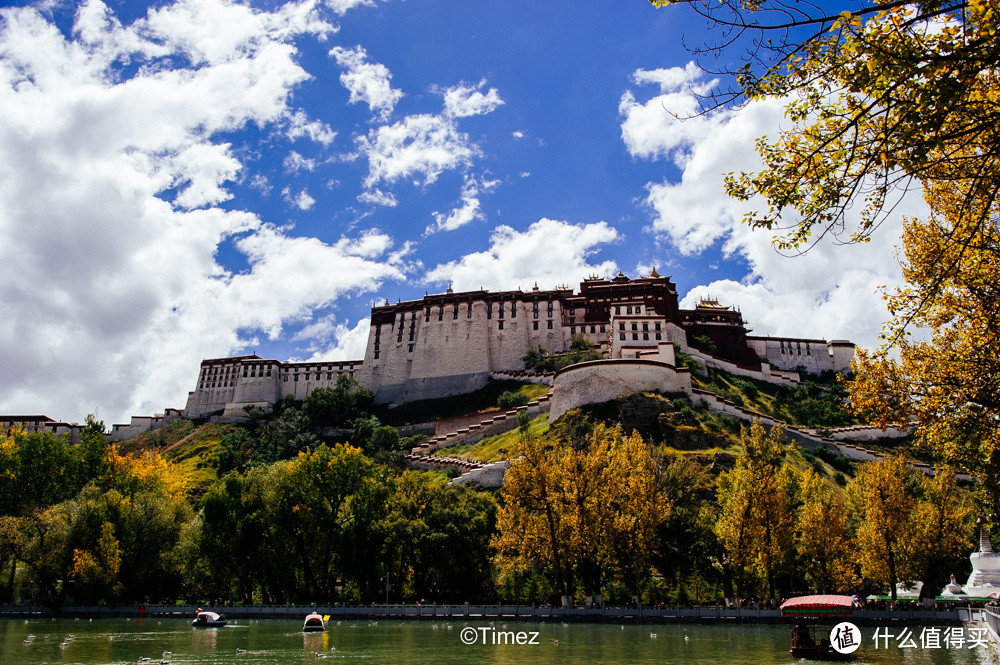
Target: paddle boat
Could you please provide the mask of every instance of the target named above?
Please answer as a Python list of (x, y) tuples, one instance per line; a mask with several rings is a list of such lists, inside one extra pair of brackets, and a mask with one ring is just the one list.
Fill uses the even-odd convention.
[[(842, 651), (861, 642), (860, 632), (856, 629), (850, 634), (830, 634), (830, 625), (808, 626), (807, 620), (825, 619), (831, 617), (847, 617), (853, 615), (854, 603), (852, 596), (830, 595), (814, 595), (790, 598), (781, 605), (782, 616), (793, 619), (791, 634), (791, 647), (790, 652), (793, 657), (820, 660), (846, 661), (853, 659), (853, 655)], [(841, 649), (835, 649), (832, 640), (836, 640)]]
[(305, 618), (302, 630), (305, 632), (320, 632), (325, 630), (325, 621), (329, 618), (316, 613), (311, 613), (305, 617)]
[(222, 615), (214, 612), (206, 611), (199, 609), (195, 618), (192, 622), (192, 626), (201, 628), (220, 627), (227, 626), (228, 620)]

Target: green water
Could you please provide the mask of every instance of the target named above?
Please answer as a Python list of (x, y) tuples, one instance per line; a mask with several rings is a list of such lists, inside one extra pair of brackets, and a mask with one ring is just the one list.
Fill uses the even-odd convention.
[[(500, 665), (528, 663), (550, 665), (610, 663), (615, 665), (679, 663), (722, 664), (734, 663), (765, 664), (797, 663), (788, 655), (789, 629), (783, 625), (655, 625), (630, 626), (581, 624), (472, 623), (468, 625), (510, 631), (538, 631), (537, 645), (481, 645), (482, 633), (477, 631), (477, 644), (463, 645), (460, 635), (465, 622), (440, 623), (387, 621), (330, 621), (327, 633), (300, 633), (301, 621), (259, 620), (236, 621), (222, 629), (194, 629), (187, 620), (150, 618), (139, 620), (114, 619), (80, 620), (0, 620), (0, 665), (103, 665), (137, 663), (144, 657), (154, 664), (167, 659), (171, 664), (260, 665), (332, 662), (340, 663), (445, 664), (485, 663)], [(874, 650), (871, 639), (874, 628), (861, 627), (865, 642), (854, 662), (865, 664), (954, 665), (985, 662), (985, 651), (980, 648), (899, 649), (892, 641), (889, 649)], [(22, 643), (32, 633), (30, 644)], [(921, 627), (912, 626), (917, 635)], [(65, 637), (75, 635), (67, 644)]]

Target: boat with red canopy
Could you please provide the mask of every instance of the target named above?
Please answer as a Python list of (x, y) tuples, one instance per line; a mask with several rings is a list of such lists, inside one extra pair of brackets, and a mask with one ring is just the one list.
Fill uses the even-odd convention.
[(842, 645), (845, 638), (849, 639), (854, 644), (860, 644), (860, 634), (852, 635), (830, 635), (828, 626), (808, 626), (805, 620), (832, 617), (843, 617), (852, 616), (854, 609), (854, 601), (851, 596), (833, 595), (814, 595), (790, 598), (781, 605), (782, 616), (794, 619), (792, 627), (792, 641), (790, 653), (794, 657), (827, 660), (850, 660), (852, 655), (836, 650), (830, 640), (839, 639)]

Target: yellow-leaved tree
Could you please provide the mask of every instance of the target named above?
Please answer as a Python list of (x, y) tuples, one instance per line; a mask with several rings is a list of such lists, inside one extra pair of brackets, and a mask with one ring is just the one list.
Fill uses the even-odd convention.
[[(1000, 300), (996, 277), (1000, 272), (1000, 203), (1000, 10), (994, 0), (888, 0), (854, 3), (790, 3), (784, 0), (650, 0), (655, 6), (684, 5), (707, 17), (722, 36), (716, 46), (719, 53), (745, 47), (744, 64), (730, 80), (736, 84), (714, 99), (721, 104), (770, 98), (785, 101), (787, 122), (776, 136), (759, 138), (756, 146), (764, 165), (758, 172), (729, 174), (726, 190), (738, 200), (763, 200), (764, 206), (746, 213), (746, 223), (773, 233), (779, 249), (801, 252), (826, 235), (849, 241), (866, 241), (878, 225), (895, 214), (895, 205), (907, 189), (922, 188), (930, 211), (928, 218), (907, 220), (900, 249), (906, 286), (885, 294), (891, 311), (879, 350), (861, 353), (851, 390), (854, 407), (877, 424), (917, 420), (919, 440), (935, 447), (950, 462), (977, 477), (995, 520), (1000, 513)], [(915, 342), (910, 333), (920, 327), (930, 334)]]
[(722, 474), (718, 482), (718, 499), (721, 513), (716, 524), (716, 533), (726, 550), (726, 560), (737, 587), (737, 594), (747, 595), (762, 580), (764, 595), (776, 599), (775, 577), (789, 561), (794, 547), (794, 503), (797, 481), (794, 473), (784, 465), (785, 435), (783, 427), (776, 426), (767, 431), (759, 420), (754, 420), (749, 430), (742, 429), (743, 454), (734, 468)]
[(854, 551), (854, 540), (849, 521), (849, 508), (842, 492), (836, 491), (810, 468), (802, 476), (800, 494), (802, 502), (799, 508), (796, 525), (796, 548), (811, 582), (819, 593), (844, 593), (856, 587), (857, 579)]
[(857, 545), (863, 577), (881, 582), (889, 587), (892, 601), (896, 601), (896, 583), (903, 579), (912, 579), (912, 571), (906, 561), (903, 551), (905, 541), (911, 534), (916, 499), (913, 489), (914, 472), (901, 457), (891, 457), (864, 464), (853, 481), (848, 486), (848, 493), (857, 521)]
[(579, 589), (592, 601), (599, 601), (606, 571), (612, 566), (620, 570), (638, 596), (645, 581), (657, 529), (666, 518), (670, 509), (658, 487), (659, 467), (651, 452), (638, 434), (623, 435), (620, 429), (598, 424), (589, 433), (573, 441), (525, 437), (520, 443), (514, 460), (506, 473), (497, 520), (498, 533), (493, 541), (501, 574), (541, 569), (549, 572), (564, 603), (570, 604)]

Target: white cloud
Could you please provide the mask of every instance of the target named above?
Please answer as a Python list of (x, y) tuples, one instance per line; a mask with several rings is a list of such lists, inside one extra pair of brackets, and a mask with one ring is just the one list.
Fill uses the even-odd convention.
[(484, 78), (478, 85), (472, 86), (463, 83), (444, 90), (443, 94), (446, 114), (452, 117), (465, 117), (477, 115), (483, 115), (491, 112), (504, 103), (496, 88), (490, 88), (485, 95), (480, 90), (487, 84)]
[(530, 288), (536, 281), (541, 288), (552, 288), (560, 284), (577, 284), (593, 274), (610, 277), (618, 270), (614, 261), (591, 263), (591, 257), (599, 250), (599, 246), (616, 241), (619, 237), (616, 230), (603, 221), (578, 225), (563, 221), (541, 218), (522, 233), (508, 226), (497, 226), (492, 233), (490, 247), (485, 251), (466, 255), (454, 261), (436, 266), (426, 274), (427, 281), (434, 283), (450, 283), (455, 290)]
[[(0, 146), (0, 282), (4, 311), (0, 326), (0, 412), (41, 413), (78, 420), (98, 406), (106, 421), (183, 405), (200, 359), (239, 351), (262, 334), (276, 337), (289, 321), (301, 321), (338, 298), (372, 290), (386, 280), (402, 279), (409, 267), (386, 234), (369, 233), (328, 242), (294, 236), (248, 212), (216, 207), (229, 198), (228, 186), (238, 175), (257, 187), (270, 187), (262, 177), (245, 173), (236, 153), (221, 138), (249, 124), (277, 133), (312, 125), (289, 106), (292, 90), (310, 76), (298, 65), (293, 39), (331, 34), (334, 28), (319, 17), (316, 1), (302, 0), (264, 12), (227, 0), (184, 0), (152, 10), (147, 17), (123, 27), (100, 1), (83, 3), (73, 30), (66, 35), (34, 8), (0, 9)], [(233, 274), (215, 258), (225, 242), (245, 256), (245, 270)], [(122, 72), (123, 61), (139, 65)]]
[(303, 211), (311, 209), (315, 203), (315, 199), (309, 195), (308, 191), (304, 188), (298, 193), (293, 195), (289, 187), (285, 187), (282, 191), (283, 199), (289, 204)]
[(515, 139), (522, 139), (525, 137), (525, 133), (523, 131), (517, 130), (512, 132), (512, 137)]
[(478, 219), (483, 220), (486, 216), (481, 212), (480, 194), (491, 192), (500, 184), (499, 180), (476, 179), (470, 176), (466, 176), (461, 195), (461, 204), (447, 214), (436, 212), (432, 213), (436, 223), (427, 227), (425, 233), (429, 234), (438, 231), (448, 231), (456, 229)]
[(328, 147), (335, 140), (336, 134), (328, 125), (318, 120), (311, 120), (304, 111), (299, 110), (290, 115), (286, 134), (290, 140), (296, 140), (304, 137)]
[(316, 163), (314, 159), (304, 157), (296, 151), (292, 150), (286, 157), (283, 162), (286, 172), (293, 174), (303, 171), (312, 171), (316, 168)]
[(379, 206), (390, 207), (394, 207), (398, 205), (398, 201), (394, 195), (377, 188), (363, 192), (356, 198), (361, 202)]
[[(635, 82), (659, 84), (662, 94), (640, 104), (631, 90), (622, 95), (622, 139), (633, 157), (648, 159), (669, 158), (681, 171), (680, 180), (648, 183), (646, 202), (653, 215), (652, 232), (667, 239), (684, 254), (696, 254), (720, 242), (725, 255), (742, 257), (749, 265), (749, 272), (741, 281), (719, 280), (692, 288), (682, 301), (688, 307), (706, 293), (740, 307), (757, 334), (791, 335), (848, 339), (867, 346), (874, 345), (882, 322), (889, 318), (877, 287), (900, 285), (902, 274), (890, 248), (898, 241), (902, 217), (926, 214), (920, 192), (908, 192), (890, 220), (881, 226), (869, 244), (842, 246), (827, 239), (798, 258), (778, 255), (767, 231), (755, 231), (740, 222), (746, 212), (764, 206), (762, 201), (741, 202), (727, 197), (722, 180), (724, 173), (759, 170), (763, 166), (753, 147), (757, 136), (776, 136), (786, 122), (782, 100), (754, 101), (737, 110), (720, 109), (682, 121), (668, 113), (668, 109), (682, 115), (697, 107), (697, 96), (709, 85), (690, 64), (687, 68), (636, 72)], [(859, 222), (858, 209), (851, 210), (847, 224)]]
[(360, 319), (354, 327), (336, 322), (332, 315), (321, 319), (303, 328), (294, 338), (315, 341), (309, 348), (313, 355), (305, 359), (306, 362), (348, 360), (359, 360), (364, 358), (370, 330), (370, 318)]
[(403, 95), (402, 91), (391, 87), (391, 73), (383, 64), (366, 62), (367, 54), (364, 48), (359, 45), (350, 50), (337, 45), (329, 53), (345, 71), (340, 77), (341, 84), (350, 92), (349, 103), (366, 102), (373, 113), (377, 113), (382, 120), (388, 119), (396, 104)]
[(467, 135), (459, 131), (450, 118), (427, 114), (408, 116), (396, 123), (375, 128), (366, 136), (358, 137), (358, 145), (369, 161), (369, 172), (364, 184), (369, 188), (381, 182), (392, 183), (401, 178), (414, 178), (417, 184), (432, 184), (443, 171), (470, 165), (473, 158), (480, 155), (480, 149), (470, 141)]
[(343, 15), (351, 9), (361, 6), (374, 6), (375, 2), (372, 0), (323, 0), (323, 4), (330, 8), (339, 15)]

